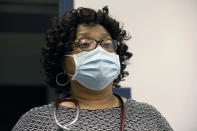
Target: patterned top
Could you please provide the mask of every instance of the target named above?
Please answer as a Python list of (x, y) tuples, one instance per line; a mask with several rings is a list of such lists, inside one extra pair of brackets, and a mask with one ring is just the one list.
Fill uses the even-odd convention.
[[(127, 131), (173, 131), (169, 124), (163, 116), (152, 106), (145, 103), (141, 103), (134, 100), (128, 99), (125, 104), (125, 117), (124, 130)], [(71, 130), (84, 131), (119, 131), (121, 124), (121, 107), (120, 106), (116, 107), (103, 109), (90, 110), (86, 109), (80, 109), (79, 113), (79, 117), (76, 123), (75, 123), (69, 127)], [(53, 113), (54, 109), (52, 102), (51, 104), (46, 105), (39, 107), (34, 108), (24, 114), (15, 125), (11, 131), (61, 131), (62, 129), (56, 124)], [(72, 121), (73, 121), (76, 116), (76, 108), (67, 107), (59, 105), (56, 110), (56, 114), (58, 122), (63, 125)]]

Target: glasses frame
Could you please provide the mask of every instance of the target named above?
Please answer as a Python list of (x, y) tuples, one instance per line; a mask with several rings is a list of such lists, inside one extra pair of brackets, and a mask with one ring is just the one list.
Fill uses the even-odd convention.
[[(81, 50), (85, 51), (89, 51), (93, 50), (97, 48), (98, 44), (100, 44), (102, 48), (109, 52), (116, 52), (119, 44), (120, 44), (120, 42), (116, 40), (112, 39), (100, 40), (100, 41), (93, 39), (86, 38), (83, 38), (79, 39), (78, 39), (73, 42), (73, 44), (78, 46)], [(80, 47), (80, 42), (79, 44), (80, 40), (82, 39), (86, 39), (95, 41), (96, 43), (95, 47), (94, 48), (90, 50), (86, 50)], [(113, 51), (109, 51), (104, 48), (103, 46), (103, 42), (107, 40), (112, 40), (113, 46), (114, 48), (114, 42), (118, 43), (115, 45), (115, 49)]]

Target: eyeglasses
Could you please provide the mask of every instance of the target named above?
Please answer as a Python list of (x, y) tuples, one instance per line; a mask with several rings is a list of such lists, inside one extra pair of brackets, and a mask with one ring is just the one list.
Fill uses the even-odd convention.
[(117, 49), (118, 44), (119, 46), (119, 42), (116, 40), (111, 39), (103, 40), (99, 41), (86, 38), (81, 38), (83, 39), (79, 39), (74, 42), (74, 44), (77, 44), (80, 49), (86, 51), (90, 51), (96, 48), (99, 42), (101, 46), (103, 49), (104, 49), (109, 52), (115, 52)]

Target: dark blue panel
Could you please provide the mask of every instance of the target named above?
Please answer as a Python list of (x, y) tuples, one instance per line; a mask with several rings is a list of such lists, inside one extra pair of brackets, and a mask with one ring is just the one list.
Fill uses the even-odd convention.
[(128, 99), (129, 98), (131, 98), (131, 88), (112, 88), (112, 91), (115, 93)]
[(19, 13), (0, 13), (0, 15), (2, 19), (0, 22), (0, 32), (19, 32), (23, 33), (23, 32), (40, 33), (44, 33), (50, 26), (50, 22), (49, 20), (55, 15), (47, 14), (37, 14)]
[(0, 5), (2, 6), (3, 5), (8, 6), (12, 5), (16, 6), (14, 5), (25, 6), (36, 6), (36, 7), (40, 6), (47, 7), (45, 6), (52, 7), (57, 7), (57, 4), (55, 3), (46, 3), (48, 2), (42, 3), (38, 3), (31, 1), (25, 2), (27, 1), (0, 1)]
[(65, 13), (65, 11), (72, 9), (73, 9), (74, 5), (74, 4), (73, 0), (59, 0), (59, 16), (63, 16)]

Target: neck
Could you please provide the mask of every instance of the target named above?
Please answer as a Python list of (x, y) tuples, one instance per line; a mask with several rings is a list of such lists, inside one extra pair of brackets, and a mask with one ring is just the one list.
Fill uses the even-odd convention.
[(101, 109), (115, 107), (120, 105), (119, 102), (118, 98), (114, 95), (113, 96), (112, 87), (112, 83), (107, 86), (107, 87), (102, 90), (96, 91), (91, 90), (83, 86), (77, 82), (76, 81), (72, 81), (71, 84), (72, 91), (72, 95), (71, 98), (77, 99), (79, 103), (79, 107), (82, 109)]

